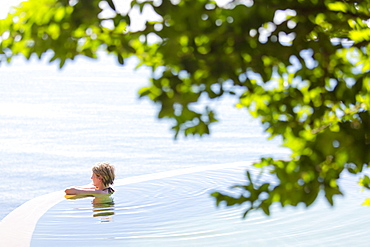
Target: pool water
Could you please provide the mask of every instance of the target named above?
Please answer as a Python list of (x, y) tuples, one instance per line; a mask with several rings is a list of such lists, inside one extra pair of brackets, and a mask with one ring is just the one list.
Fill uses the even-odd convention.
[(110, 222), (112, 217), (109, 217), (115, 214), (114, 213), (114, 199), (111, 194), (105, 194), (103, 195), (98, 195), (94, 196), (90, 195), (77, 195), (73, 196), (69, 195), (65, 195), (65, 198), (69, 200), (79, 200), (84, 201), (86, 200), (90, 201), (93, 208), (92, 210), (93, 212), (93, 217), (102, 217), (100, 222)]
[[(216, 170), (180, 175), (164, 178), (148, 180), (116, 187), (116, 192), (112, 195), (98, 198), (84, 197), (77, 199), (66, 199), (52, 208), (39, 220), (32, 238), (32, 246), (105, 246), (120, 246), (130, 244), (146, 246), (156, 243), (159, 247), (164, 244), (175, 245), (188, 244), (192, 242), (200, 244), (204, 240), (209, 240), (210, 234), (215, 236), (225, 234), (222, 224), (215, 223), (227, 217), (241, 220), (241, 210), (230, 210), (224, 211), (215, 207), (214, 201), (209, 194), (213, 190), (227, 186), (230, 181), (235, 181), (243, 175), (241, 167)], [(101, 199), (106, 200), (101, 208), (99, 200)], [(212, 218), (218, 214), (221, 218)]]
[[(370, 196), (353, 185), (353, 178), (349, 176), (342, 179), (341, 183), (347, 186), (347, 197), (336, 200), (338, 204), (334, 207), (330, 207), (321, 200), (311, 208), (307, 209), (301, 208), (296, 209), (275, 207), (270, 218), (257, 212), (251, 214), (246, 219), (242, 219), (243, 207), (234, 207), (228, 208), (221, 206), (217, 208), (209, 194), (214, 190), (228, 191), (230, 183), (243, 180), (243, 171), (249, 164), (234, 166), (228, 165), (224, 168), (179, 174), (158, 179), (154, 174), (152, 178), (117, 186), (115, 194), (101, 198), (83, 197), (76, 199), (66, 199), (49, 210), (39, 221), (33, 235), (31, 245), (36, 247), (45, 246), (366, 246), (369, 239), (367, 229), (370, 222), (370, 208), (361, 204), (365, 196)], [(254, 175), (256, 171), (249, 167)]]

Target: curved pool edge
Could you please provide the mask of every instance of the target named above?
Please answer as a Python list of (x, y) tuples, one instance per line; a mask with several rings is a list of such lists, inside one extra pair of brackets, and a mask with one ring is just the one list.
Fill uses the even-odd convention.
[[(4, 218), (0, 222), (0, 229), (1, 235), (0, 242), (0, 246), (6, 246), (29, 247), (31, 243), (33, 233), (39, 219), (52, 207), (65, 199), (64, 195), (64, 191), (58, 191), (37, 197), (26, 202), (11, 212)], [(204, 171), (243, 166), (249, 166), (254, 162), (248, 161), (243, 161), (241, 162), (227, 163), (210, 165), (179, 169), (151, 174), (147, 174), (116, 180), (114, 185), (118, 186), (165, 178)]]
[(47, 211), (56, 204), (64, 199), (64, 190), (55, 192), (40, 196), (30, 200), (26, 202), (17, 208), (7, 215), (4, 219), (0, 221), (0, 228), (1, 236), (0, 240), (1, 246), (9, 246), (26, 247), (30, 246), (31, 241), (33, 232), (35, 228), (37, 222), (41, 217)]

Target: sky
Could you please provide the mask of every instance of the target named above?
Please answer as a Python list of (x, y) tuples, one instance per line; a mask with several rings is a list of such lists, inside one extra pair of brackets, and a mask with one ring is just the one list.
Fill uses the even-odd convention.
[[(135, 31), (135, 29), (140, 29), (144, 27), (145, 19), (148, 20), (152, 21), (157, 20), (159, 16), (152, 10), (148, 9), (149, 8), (144, 9), (145, 14), (140, 14), (139, 11), (132, 11), (130, 15), (131, 16), (132, 20), (136, 20), (131, 25), (133, 30), (131, 31)], [(12, 6), (16, 6), (26, 0), (0, 0), (0, 19), (4, 19)], [(116, 1), (116, 6), (119, 11), (123, 13), (127, 11), (130, 5), (130, 1)], [(106, 14), (109, 15), (109, 11), (106, 11)], [(107, 4), (108, 10), (109, 8)]]
[[(155, 13), (153, 9), (145, 8), (144, 9), (143, 13), (140, 14), (139, 8), (137, 8), (130, 12), (130, 16), (132, 21), (130, 27), (130, 31), (137, 31), (145, 28), (145, 21), (155, 21), (159, 20), (160, 22), (161, 17)], [(0, 19), (4, 19), (12, 6), (16, 6), (24, 0), (0, 0)], [(291, 13), (286, 10), (284, 11), (277, 11), (276, 16), (275, 14), (274, 22), (278, 24), (285, 20), (288, 15), (295, 15), (295, 13)], [(123, 13), (127, 13), (131, 1), (115, 1), (116, 7), (119, 12)], [(292, 34), (287, 35), (283, 33), (280, 35), (279, 33), (279, 40), (283, 42), (288, 43), (294, 39), (294, 35)], [(231, 0), (217, 0), (216, 2), (221, 6), (225, 5)], [(108, 5), (106, 4), (107, 9), (104, 10), (102, 14), (107, 15), (105, 16), (110, 16), (111, 14), (108, 9), (110, 9)], [(264, 30), (261, 31), (261, 36), (262, 40), (259, 41), (264, 42), (263, 37), (264, 37), (263, 32)], [(251, 0), (244, 0), (245, 2), (249, 2)], [(266, 35), (269, 31), (266, 29)], [(293, 35), (292, 38), (288, 35)]]
[(2, 19), (6, 17), (7, 13), (8, 13), (11, 6), (15, 6), (19, 4), (19, 3), (23, 1), (21, 0), (0, 0), (0, 19)]
[[(11, 6), (16, 6), (24, 0), (0, 0), (0, 19), (1, 19), (5, 18)], [(221, 5), (223, 5), (230, 1), (228, 0), (217, 0), (217, 3)], [(127, 3), (130, 1), (125, 1), (117, 2), (116, 0), (116, 4), (121, 5), (128, 5)], [(119, 3), (126, 3), (124, 4), (117, 4)], [(121, 6), (116, 6), (119, 7), (123, 7)]]

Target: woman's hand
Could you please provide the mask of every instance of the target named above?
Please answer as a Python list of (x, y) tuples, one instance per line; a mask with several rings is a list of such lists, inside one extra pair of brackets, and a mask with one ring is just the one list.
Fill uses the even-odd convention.
[(68, 195), (77, 195), (78, 193), (77, 192), (78, 190), (76, 188), (73, 187), (65, 189), (65, 191), (64, 192)]

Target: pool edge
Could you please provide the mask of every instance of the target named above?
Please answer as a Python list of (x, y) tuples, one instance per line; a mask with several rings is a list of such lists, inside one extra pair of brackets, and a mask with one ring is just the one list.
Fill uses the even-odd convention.
[(26, 202), (14, 210), (6, 216), (0, 222), (0, 228), (1, 236), (0, 240), (1, 246), (9, 246), (26, 247), (30, 246), (31, 241), (33, 232), (38, 221), (41, 216), (48, 210), (53, 206), (64, 199), (64, 192), (62, 191), (55, 192), (40, 196), (30, 200)]

